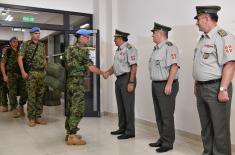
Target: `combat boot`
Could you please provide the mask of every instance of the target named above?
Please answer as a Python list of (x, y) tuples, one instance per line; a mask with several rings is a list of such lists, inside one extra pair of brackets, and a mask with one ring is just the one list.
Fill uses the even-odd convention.
[(1, 106), (0, 108), (0, 112), (8, 112), (8, 106)]
[(20, 116), (20, 114), (19, 114), (17, 109), (13, 109), (12, 112), (12, 117), (15, 118), (19, 118)]
[(35, 127), (36, 125), (36, 123), (34, 119), (29, 119), (28, 126), (31, 127)]
[(46, 125), (47, 124), (47, 120), (46, 120), (42, 118), (36, 118), (35, 123), (36, 121), (36, 124)]
[(19, 115), (23, 117), (25, 116), (24, 107), (20, 105), (20, 107), (19, 105), (17, 109), (19, 114)]
[(76, 135), (68, 135), (68, 138), (67, 145), (86, 145), (86, 141), (83, 140), (78, 138)]
[[(82, 136), (80, 135), (75, 135), (78, 139), (82, 139)], [(69, 134), (67, 134), (65, 138), (65, 141), (68, 141)]]

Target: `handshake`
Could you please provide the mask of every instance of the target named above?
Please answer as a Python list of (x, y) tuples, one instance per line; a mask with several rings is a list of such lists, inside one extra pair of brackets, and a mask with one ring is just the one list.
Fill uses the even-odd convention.
[(110, 75), (109, 71), (104, 71), (106, 72), (102, 71), (101, 75), (102, 75), (104, 79), (108, 79), (108, 78)]

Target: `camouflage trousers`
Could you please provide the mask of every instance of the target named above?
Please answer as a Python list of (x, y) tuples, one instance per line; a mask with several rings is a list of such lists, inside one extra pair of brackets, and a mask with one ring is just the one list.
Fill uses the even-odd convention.
[[(2, 77), (0, 79), (0, 106), (2, 106), (7, 107), (8, 105), (7, 95), (8, 91), (6, 83), (3, 81)], [(3, 75), (0, 75), (1, 76)]]
[(22, 78), (20, 74), (14, 73), (9, 73), (8, 76), (8, 81), (7, 85), (9, 92), (9, 98), (11, 109), (11, 110), (16, 109), (17, 105), (18, 105), (17, 96), (20, 96), (19, 105), (23, 106), (25, 103), (26, 105), (27, 99), (26, 84), (24, 80)]
[(26, 81), (26, 87), (28, 96), (28, 100), (27, 109), (28, 117), (29, 119), (33, 119), (40, 118), (43, 111), (43, 101), (45, 90), (45, 84), (44, 82), (45, 78), (45, 74), (42, 70), (41, 72), (35, 71), (31, 71), (29, 74), (29, 80)]
[(85, 101), (84, 97), (85, 93), (84, 83), (84, 79), (69, 78), (67, 81), (67, 89), (69, 97), (69, 99), (66, 119), (65, 124), (65, 128), (69, 134), (76, 134), (78, 130), (79, 130), (78, 125), (82, 118), (84, 114), (85, 108)]

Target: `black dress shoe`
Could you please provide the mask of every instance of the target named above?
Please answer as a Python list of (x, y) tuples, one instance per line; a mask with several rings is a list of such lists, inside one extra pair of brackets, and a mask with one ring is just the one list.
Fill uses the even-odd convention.
[(136, 136), (135, 135), (131, 135), (123, 134), (117, 137), (119, 140), (132, 138)]
[(118, 131), (113, 131), (112, 130), (111, 135), (117, 135), (124, 134), (125, 131), (123, 130), (116, 130)]
[(166, 152), (173, 149), (173, 147), (161, 147), (157, 149), (156, 148), (156, 152), (161, 153)]
[(157, 141), (159, 142), (154, 143), (150, 143), (149, 146), (152, 147), (161, 147), (161, 142)]

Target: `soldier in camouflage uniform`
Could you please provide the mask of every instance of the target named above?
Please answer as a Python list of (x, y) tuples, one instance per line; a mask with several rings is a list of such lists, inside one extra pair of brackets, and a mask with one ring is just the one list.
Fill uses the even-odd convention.
[[(7, 93), (8, 91), (6, 83), (3, 81), (3, 77), (0, 71), (0, 112), (8, 112), (8, 106)], [(2, 51), (0, 53), (1, 57), (6, 51), (8, 47), (9, 49), (9, 45), (6, 45), (2, 47)]]
[(89, 35), (93, 32), (85, 29), (81, 29), (76, 32), (75, 36), (77, 37), (77, 42), (75, 45), (71, 46), (68, 47), (64, 54), (63, 60), (67, 73), (67, 80), (66, 85), (69, 97), (68, 110), (67, 116), (66, 118), (65, 127), (67, 131), (66, 140), (68, 145), (84, 145), (87, 143), (83, 140), (82, 140), (80, 135), (76, 135), (77, 131), (79, 130), (78, 125), (82, 118), (84, 114), (85, 106), (85, 102), (84, 98), (85, 92), (84, 83), (85, 83), (84, 79), (86, 74), (87, 69), (90, 69), (88, 70), (97, 74), (103, 74), (103, 72), (93, 65), (93, 63), (89, 57), (89, 47), (88, 49), (87, 44), (89, 41)]
[[(48, 123), (47, 122), (46, 120), (41, 118), (41, 115), (43, 111), (43, 100), (45, 89), (45, 83), (44, 85), (45, 75), (46, 59), (45, 46), (43, 43), (39, 42), (40, 36), (40, 29), (37, 27), (33, 27), (30, 31), (31, 36), (31, 40), (29, 40), (23, 43), (19, 51), (18, 57), (18, 61), (20, 68), (22, 76), (26, 81), (26, 87), (28, 95), (28, 99), (27, 112), (29, 121), (28, 126), (33, 127), (37, 125), (35, 124), (40, 124), (44, 125)], [(28, 72), (25, 70), (26, 66), (30, 66), (25, 63), (22, 61), (26, 62), (26, 60), (30, 62), (31, 64)], [(35, 55), (33, 54), (35, 51)]]
[[(18, 56), (18, 40), (16, 37), (12, 37), (9, 42), (11, 46), (11, 47), (8, 48), (6, 53), (2, 56), (1, 63), (1, 69), (3, 77), (3, 79), (7, 84), (7, 86), (9, 90), (9, 97), (11, 108), (12, 113), (12, 117), (16, 118), (22, 116), (24, 116), (24, 104), (26, 104), (27, 99), (27, 95), (25, 86), (25, 82), (22, 78), (20, 74), (20, 71), (17, 60)], [(19, 107), (17, 108), (18, 103), (17, 98), (17, 89), (20, 96)]]

